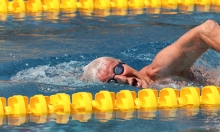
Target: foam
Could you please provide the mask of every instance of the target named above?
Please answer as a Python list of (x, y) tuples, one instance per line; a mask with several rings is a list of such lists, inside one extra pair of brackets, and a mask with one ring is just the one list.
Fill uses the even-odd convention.
[(82, 80), (83, 68), (85, 63), (84, 62), (74, 61), (69, 61), (71, 62), (66, 62), (58, 64), (54, 66), (47, 65), (43, 65), (34, 67), (20, 71), (14, 76), (13, 76), (9, 79), (12, 81), (30, 82), (34, 82), (48, 84), (62, 86), (75, 86), (75, 87), (79, 86), (85, 85), (91, 85), (92, 82), (85, 82)]

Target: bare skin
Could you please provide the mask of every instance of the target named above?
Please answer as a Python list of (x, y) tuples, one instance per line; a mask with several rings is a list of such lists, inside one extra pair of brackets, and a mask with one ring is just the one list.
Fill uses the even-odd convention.
[[(207, 21), (200, 25), (192, 29), (179, 38), (178, 40), (169, 46), (160, 51), (155, 57), (153, 61), (150, 65), (143, 67), (139, 72), (127, 65), (123, 63), (124, 71), (121, 75), (114, 75), (113, 69), (119, 62), (113, 62), (110, 67), (108, 71), (104, 71), (108, 73), (108, 75), (104, 77), (99, 75), (99, 80), (104, 82), (112, 77), (116, 80), (123, 83), (127, 83), (130, 85), (144, 88), (158, 80), (171, 76), (177, 76), (184, 77), (188, 78), (192, 73), (190, 69), (196, 60), (205, 52), (209, 49), (212, 49), (220, 53), (220, 26), (216, 22), (211, 20), (207, 20)], [(105, 78), (105, 80), (102, 79)]]

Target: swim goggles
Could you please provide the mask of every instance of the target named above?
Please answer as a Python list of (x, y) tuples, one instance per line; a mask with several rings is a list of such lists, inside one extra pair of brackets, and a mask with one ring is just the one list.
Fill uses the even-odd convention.
[(124, 71), (123, 63), (124, 64), (126, 63), (120, 62), (114, 67), (113, 71), (114, 75), (109, 81), (108, 79), (108, 83), (112, 81), (118, 82), (114, 79), (115, 75), (121, 75)]

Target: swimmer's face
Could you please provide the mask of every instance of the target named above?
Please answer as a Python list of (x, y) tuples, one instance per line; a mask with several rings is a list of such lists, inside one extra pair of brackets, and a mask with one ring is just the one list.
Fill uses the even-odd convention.
[(111, 82), (109, 81), (113, 80), (118, 83), (126, 83), (132, 86), (143, 88), (148, 86), (148, 84), (143, 75), (136, 70), (126, 64), (119, 62), (121, 61), (115, 61), (115, 60), (108, 63), (108, 65), (102, 70), (100, 70), (99, 74), (96, 76), (98, 77), (100, 81), (105, 82)]

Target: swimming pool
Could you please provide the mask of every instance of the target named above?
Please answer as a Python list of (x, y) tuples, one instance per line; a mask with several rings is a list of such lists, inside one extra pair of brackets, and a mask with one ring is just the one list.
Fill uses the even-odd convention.
[[(31, 97), (37, 94), (50, 95), (62, 92), (69, 94), (84, 91), (94, 94), (102, 90), (108, 90), (114, 92), (118, 92), (123, 89), (135, 91), (139, 91), (139, 89), (126, 85), (118, 84), (110, 84), (83, 82), (79, 79), (82, 73), (82, 67), (95, 58), (102, 56), (110, 56), (118, 58), (137, 69), (139, 69), (148, 64), (151, 63), (156, 53), (166, 46), (170, 44), (187, 31), (208, 19), (212, 19), (220, 23), (219, 12), (211, 8), (208, 12), (199, 8), (195, 7), (193, 11), (188, 11), (168, 9), (159, 9), (159, 13), (152, 13), (152, 9), (144, 9), (140, 12), (133, 10), (125, 11), (127, 15), (115, 15), (119, 13), (112, 11), (106, 16), (102, 16), (96, 12), (44, 12), (39, 14), (31, 13), (17, 13), (5, 15), (1, 14), (0, 29), (0, 56), (0, 78), (2, 80), (11, 80), (12, 82), (2, 81), (0, 87), (0, 96), (7, 98), (19, 94)], [(4, 124), (0, 126), (1, 131), (7, 131), (11, 130), (18, 131), (78, 131), (82, 130), (87, 131), (204, 131), (208, 130), (215, 131), (219, 130), (219, 108), (204, 109), (159, 109), (155, 111), (134, 111), (129, 113), (121, 112), (115, 112), (108, 114), (111, 119), (105, 119), (105, 115), (98, 113), (77, 117), (71, 116), (65, 120), (66, 122), (60, 123), (53, 117), (46, 117), (47, 123), (39, 123), (32, 117), (28, 117), (28, 121), (22, 124), (16, 125), (16, 119), (12, 120), (6, 120)], [(213, 51), (209, 51), (196, 62), (195, 66), (201, 66), (213, 73), (218, 71), (218, 68), (220, 55)], [(179, 89), (183, 88), (174, 82), (172, 83), (154, 87), (159, 89), (168, 85)], [(219, 75), (213, 75), (209, 77), (217, 78)]]

